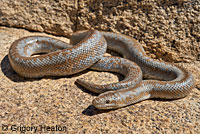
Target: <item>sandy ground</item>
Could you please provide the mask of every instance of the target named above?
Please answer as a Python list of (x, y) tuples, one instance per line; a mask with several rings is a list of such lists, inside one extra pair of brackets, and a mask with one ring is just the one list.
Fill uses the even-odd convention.
[[(200, 133), (200, 67), (200, 61), (195, 61), (191, 63), (179, 63), (192, 72), (195, 76), (198, 89), (194, 88), (190, 94), (186, 98), (171, 101), (153, 100), (147, 100), (121, 109), (104, 111), (95, 109), (91, 104), (92, 100), (97, 96), (91, 93), (90, 92), (74, 83), (77, 78), (84, 78), (88, 80), (93, 81), (98, 84), (104, 84), (118, 81), (119, 77), (115, 74), (103, 72), (87, 71), (68, 77), (51, 77), (39, 79), (28, 79), (21, 77), (11, 69), (7, 54), (8, 54), (8, 50), (12, 42), (18, 38), (30, 35), (46, 35), (46, 34), (34, 32), (29, 32), (25, 30), (12, 28), (0, 27), (0, 59), (1, 63), (0, 80), (0, 124), (1, 126), (0, 131), (6, 133), (17, 132), (21, 132), (54, 133), (82, 133), (80, 134), (89, 133), (94, 133), (98, 134), (103, 133), (153, 133), (165, 133), (169, 134), (176, 133), (182, 133), (186, 134), (191, 133), (195, 134)], [(67, 42), (68, 39), (61, 37), (55, 37)]]

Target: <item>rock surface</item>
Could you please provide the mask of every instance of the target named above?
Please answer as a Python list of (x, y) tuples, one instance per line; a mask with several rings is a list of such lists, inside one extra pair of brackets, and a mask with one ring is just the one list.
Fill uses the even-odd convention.
[(200, 0), (140, 0), (136, 1), (130, 0), (114, 0), (116, 1), (103, 0), (99, 1), (95, 0), (87, 0), (89, 1), (77, 0), (72, 1), (56, 0), (52, 1), (46, 0), (41, 1), (25, 0), (1, 0), (0, 5), (0, 25), (23, 28), (33, 31), (39, 31), (67, 37), (74, 31), (86, 29), (95, 29), (116, 32), (125, 34), (135, 38), (142, 44), (149, 55), (153, 58), (161, 59), (172, 62), (189, 62), (197, 60), (200, 60), (200, 42)]
[[(38, 133), (44, 133), (48, 126), (52, 127), (51, 133), (60, 131), (53, 131), (53, 127), (57, 125), (68, 133), (168, 133), (200, 133), (200, 39), (200, 0), (142, 0), (144, 1), (120, 0), (112, 1), (106, 0), (98, 1), (94, 0), (86, 1), (77, 0), (73, 1), (56, 0), (52, 1), (46, 0), (41, 1), (23, 0), (1, 0), (0, 5), (0, 26), (0, 44), (0, 59), (1, 63), (0, 80), (0, 132), (4, 131), (2, 125), (9, 125), (8, 133), (15, 131), (19, 132), (26, 128), (36, 126), (41, 130), (37, 130)], [(115, 82), (119, 79), (115, 74), (99, 72), (89, 71), (69, 77), (51, 77), (39, 79), (26, 79), (19, 76), (11, 69), (7, 55), (9, 47), (13, 41), (19, 38), (30, 35), (43, 35), (52, 36), (40, 32), (44, 32), (64, 37), (54, 37), (68, 42), (67, 38), (72, 32), (83, 29), (97, 29), (122, 33), (133, 37), (141, 43), (150, 57), (172, 62), (180, 62), (178, 64), (185, 67), (194, 74), (197, 85), (195, 89), (185, 98), (171, 101), (147, 100), (118, 110), (104, 111), (98, 110), (91, 106), (91, 102), (96, 96), (74, 83), (77, 78), (84, 78), (98, 84), (102, 84)], [(2, 26), (16, 27), (24, 29), (7, 28)], [(39, 31), (39, 32), (29, 32), (31, 31)]]
[[(11, 132), (15, 131), (19, 132), (24, 130), (29, 131), (28, 127), (38, 126), (37, 133), (51, 132), (54, 133), (54, 132), (81, 133), (142, 133), (191, 133), (197, 134), (200, 130), (200, 91), (195, 88), (186, 98), (170, 101), (148, 100), (123, 108), (117, 110), (105, 111), (98, 110), (91, 106), (91, 102), (96, 96), (74, 83), (77, 78), (83, 78), (94, 82), (98, 84), (102, 84), (116, 82), (118, 81), (118, 77), (112, 73), (108, 73), (89, 71), (69, 77), (50, 77), (39, 79), (26, 79), (21, 77), (12, 70), (7, 56), (9, 47), (13, 41), (19, 38), (30, 35), (46, 35), (46, 34), (11, 28), (0, 27), (0, 59), (1, 63), (0, 80), (0, 125), (9, 125), (9, 130), (5, 132)], [(200, 62), (196, 61), (191, 63), (178, 63), (189, 70), (195, 74), (197, 83), (200, 83)], [(54, 37), (67, 42), (68, 40), (62, 37)], [(53, 129), (58, 125), (60, 131)], [(50, 130), (46, 126), (55, 127)], [(16, 127), (20, 127), (21, 124), (21, 129), (16, 130)], [(3, 131), (1, 126), (0, 131)]]

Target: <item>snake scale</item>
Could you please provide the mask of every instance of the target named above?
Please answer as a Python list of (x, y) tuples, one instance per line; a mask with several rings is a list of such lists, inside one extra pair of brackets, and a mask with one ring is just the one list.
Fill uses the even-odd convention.
[[(100, 95), (91, 102), (97, 109), (114, 109), (122, 107), (152, 98), (175, 99), (182, 98), (188, 95), (193, 87), (195, 86), (194, 78), (190, 72), (183, 68), (170, 63), (155, 60), (148, 57), (142, 47), (137, 41), (130, 37), (122, 34), (93, 30), (77, 31), (70, 37), (70, 45), (60, 40), (44, 36), (29, 36), (16, 40), (10, 47), (8, 56), (12, 67), (20, 76), (31, 78), (36, 78), (46, 76), (59, 76), (75, 74), (89, 68), (96, 70), (116, 72), (125, 76), (123, 80), (118, 82), (104, 85), (97, 85), (93, 83), (87, 82), (82, 79), (78, 79), (77, 82), (84, 87), (93, 92), (100, 93)], [(103, 56), (108, 48), (121, 54), (124, 58), (111, 56)], [(158, 77), (163, 80), (142, 80), (143, 73)], [(35, 56), (31, 56), (39, 53), (44, 53), (43, 55)]]

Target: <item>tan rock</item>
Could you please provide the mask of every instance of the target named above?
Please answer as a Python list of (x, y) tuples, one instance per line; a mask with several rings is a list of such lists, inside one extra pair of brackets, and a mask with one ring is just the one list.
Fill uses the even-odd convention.
[[(200, 133), (200, 124), (199, 120), (200, 112), (199, 100), (200, 96), (199, 83), (200, 83), (200, 46), (199, 42), (200, 34), (200, 21), (199, 17), (200, 13), (200, 0), (144, 0), (140, 1), (102, 0), (98, 1), (96, 0), (84, 1), (80, 0), (70, 1), (56, 0), (52, 1), (46, 0), (39, 1), (27, 0), (1, 0), (0, 5), (0, 25), (12, 27), (23, 28), (21, 29), (0, 27), (0, 59), (1, 63), (0, 80), (0, 116), (1, 124), (10, 125), (38, 126), (40, 125), (53, 126), (57, 125), (66, 126), (66, 133), (171, 133)], [(170, 101), (147, 100), (127, 107), (116, 110), (106, 111), (97, 110), (90, 106), (92, 101), (96, 97), (84, 91), (85, 90), (74, 83), (77, 78), (81, 78), (101, 84), (116, 82), (119, 78), (115, 75), (111, 73), (104, 73), (89, 71), (88, 73), (77, 76), (62, 78), (52, 78), (35, 79), (31, 80), (23, 78), (16, 74), (10, 67), (7, 55), (9, 47), (13, 41), (19, 38), (30, 35), (42, 35), (51, 36), (40, 32), (43, 32), (68, 37), (72, 32), (85, 29), (95, 29), (115, 32), (125, 34), (134, 38), (142, 44), (150, 57), (160, 59), (171, 62), (187, 62), (178, 64), (189, 70), (194, 74), (197, 85), (186, 98)], [(68, 42), (67, 38), (59, 37), (54, 37), (65, 41)], [(22, 29), (27, 29), (31, 31), (39, 31), (37, 32), (29, 32)], [(9, 129), (8, 133), (13, 133)], [(2, 126), (0, 130), (2, 133)], [(56, 133), (52, 131), (49, 133)]]
[[(33, 79), (26, 79), (19, 76), (11, 69), (7, 55), (8, 54), (8, 50), (12, 42), (17, 39), (25, 36), (34, 35), (40, 35), (51, 36), (43, 33), (33, 32), (29, 32), (25, 30), (12, 28), (0, 27), (0, 59), (1, 63), (0, 80), (0, 103), (1, 123), (10, 127), (13, 125), (24, 127), (35, 126), (42, 127), (39, 125), (47, 126), (51, 126), (52, 130), (48, 132), (56, 133), (52, 129), (57, 126), (67, 129), (59, 129), (64, 130), (57, 133), (139, 133), (197, 133), (200, 131), (199, 116), (200, 115), (199, 106), (200, 91), (195, 87), (187, 97), (177, 100), (170, 101), (148, 100), (123, 108), (115, 110), (107, 111), (96, 110), (94, 107), (90, 106), (92, 101), (96, 96), (92, 95), (85, 90), (74, 83), (77, 78), (83, 78), (86, 80), (99, 84), (103, 84), (117, 82), (120, 77), (114, 74), (106, 72), (99, 72), (91, 71), (78, 75), (70, 77)], [(200, 62), (198, 61), (191, 63), (181, 63), (178, 65), (185, 67), (193, 73), (198, 87), (200, 79)], [(66, 38), (53, 36), (56, 38), (69, 42)], [(44, 130), (40, 131), (38, 129), (37, 133), (44, 132)], [(20, 133), (21, 129), (16, 131)], [(7, 130), (8, 133), (13, 131)], [(1, 126), (0, 131), (3, 131)], [(29, 132), (27, 128), (27, 133)]]
[[(198, 46), (200, 45), (198, 40), (200, 37), (200, 15), (199, 6), (200, 2), (197, 0), (184, 0), (172, 1), (174, 0), (160, 1), (132, 1), (122, 2), (121, 0), (113, 1), (102, 0), (98, 2), (94, 0), (90, 1), (49, 1), (45, 0), (43, 1), (21, 0), (17, 1), (9, 0), (3, 0), (0, 4), (0, 24), (2, 25), (23, 28), (33, 31), (39, 31), (68, 37), (73, 32), (77, 30), (90, 29), (96, 29), (115, 32), (119, 32), (133, 37), (140, 41), (144, 41), (146, 44), (150, 44), (155, 41), (157, 45), (161, 45), (167, 47), (166, 51), (160, 55), (154, 50), (152, 51), (157, 57), (167, 61), (182, 62), (190, 62), (195, 60), (200, 51)], [(170, 59), (162, 58), (164, 53), (172, 53), (172, 56), (166, 56)], [(162, 38), (162, 41), (157, 41), (157, 38)], [(148, 49), (154, 48), (154, 45)], [(185, 60), (187, 56), (191, 57)], [(151, 50), (145, 49), (147, 51)]]
[(15, 27), (29, 29), (27, 30), (45, 32), (53, 34), (65, 36), (69, 36), (70, 32), (71, 34), (75, 28), (77, 9), (76, 10), (75, 5), (74, 1), (51, 1), (51, 2), (46, 0), (42, 1), (22, 0), (15, 0), (17, 1), (9, 0), (4, 0), (0, 2), (0, 24), (2, 25)]

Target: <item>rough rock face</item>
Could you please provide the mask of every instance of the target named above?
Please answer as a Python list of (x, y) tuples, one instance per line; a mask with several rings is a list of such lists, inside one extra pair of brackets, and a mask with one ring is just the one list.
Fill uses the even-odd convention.
[[(36, 133), (67, 133), (72, 134), (77, 133), (86, 134), (103, 133), (107, 134), (126, 133), (142, 133), (146, 134), (159, 133), (164, 133), (168, 134), (179, 133), (189, 134), (187, 133), (198, 134), (200, 131), (200, 92), (198, 89), (194, 88), (186, 98), (171, 101), (155, 100), (148, 100), (120, 109), (108, 111), (104, 111), (98, 110), (91, 106), (91, 102), (96, 96), (82, 87), (78, 86), (74, 81), (78, 78), (83, 78), (97, 84), (103, 84), (117, 82), (119, 78), (115, 75), (111, 73), (90, 71), (71, 76), (72, 77), (50, 77), (39, 79), (28, 79), (21, 77), (12, 70), (7, 56), (10, 45), (15, 40), (25, 36), (36, 35), (40, 35), (51, 36), (43, 33), (33, 32), (29, 32), (25, 30), (12, 28), (0, 27), (0, 61), (1, 65), (0, 78), (0, 126), (4, 125), (8, 125), (9, 130), (5, 131), (0, 127), (0, 132), (10, 133), (17, 132), (28, 132), (26, 133), (34, 132), (34, 130), (30, 131), (29, 127), (38, 127)], [(191, 63), (179, 63), (179, 65), (183, 66), (194, 74), (196, 81), (200, 84), (200, 61), (196, 61)], [(67, 38), (58, 37), (54, 37), (62, 40), (68, 42)], [(56, 130), (56, 125), (62, 129)], [(51, 126), (51, 130), (47, 128)]]
[(190, 62), (196, 60), (200, 60), (199, 48), (200, 44), (199, 42), (200, 34), (200, 0), (137, 0), (139, 1), (131, 0), (117, 0), (113, 1), (107, 0), (90, 0), (86, 1), (78, 0), (73, 1), (55, 0), (50, 1), (48, 0), (39, 1), (27, 0), (1, 0), (0, 5), (0, 24), (2, 25), (23, 28), (33, 31), (45, 32), (62, 36), (68, 36), (73, 32), (77, 30), (90, 29), (95, 29), (116, 32), (122, 33), (133, 37), (139, 41), (145, 48), (148, 54), (153, 58), (162, 59), (166, 61), (181, 62)]
[(54, 1), (45, 0), (41, 1), (25, 0), (1, 0), (0, 5), (0, 24), (2, 25), (23, 28), (33, 31), (47, 32), (53, 34), (66, 36), (72, 33), (75, 28), (76, 18), (77, 11), (75, 7), (75, 3), (72, 1), (60, 1), (56, 0)]
[[(200, 0), (136, 0), (90, 0), (86, 1), (78, 0), (71, 1), (61, 0), (0, 0), (0, 60), (1, 64), (0, 79), (0, 132), (10, 133), (23, 131), (30, 132), (29, 127), (38, 127), (37, 133), (65, 133), (146, 133), (192, 133), (196, 134), (200, 132), (200, 49)], [(14, 40), (29, 35), (38, 35), (53, 36), (38, 32), (44, 32), (64, 37), (54, 37), (68, 42), (67, 38), (72, 32), (85, 29), (95, 29), (122, 33), (133, 37), (141, 43), (150, 57), (172, 62), (180, 62), (176, 63), (186, 68), (194, 74), (197, 86), (186, 98), (170, 101), (148, 100), (123, 108), (117, 110), (105, 111), (98, 110), (89, 105), (96, 96), (74, 83), (77, 78), (83, 78), (89, 81), (93, 81), (97, 84), (103, 84), (117, 82), (119, 78), (114, 74), (106, 72), (98, 72), (90, 71), (68, 77), (53, 77), (38, 79), (27, 79), (19, 76), (11, 69), (7, 55), (9, 47)], [(8, 130), (3, 130), (3, 126), (8, 125)], [(7, 27), (23, 28), (22, 29), (8, 28)], [(63, 129), (55, 129), (56, 126)]]

